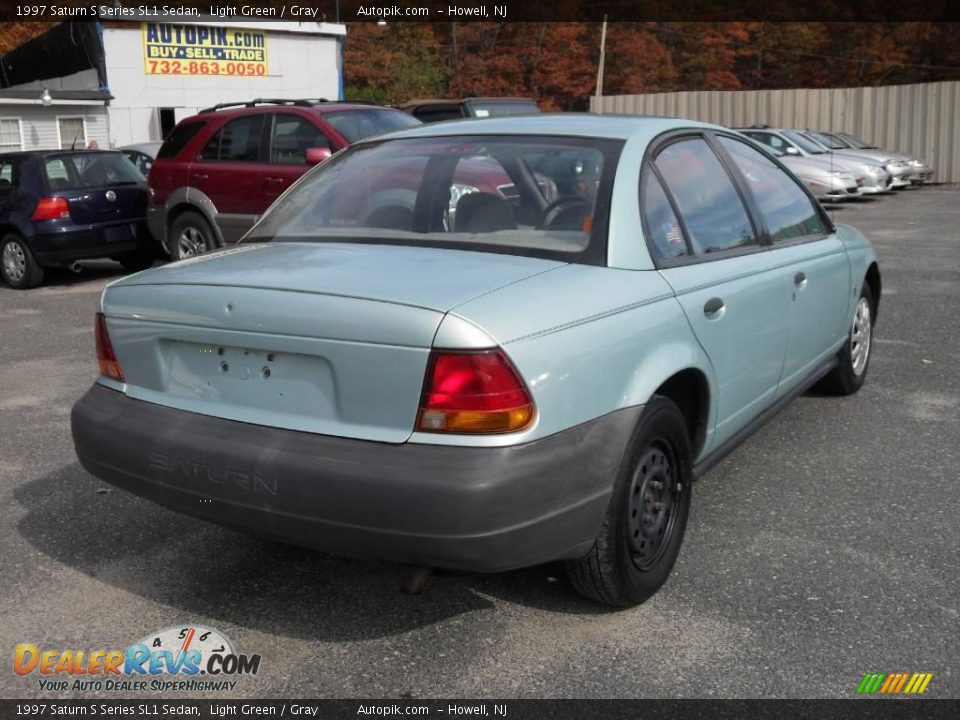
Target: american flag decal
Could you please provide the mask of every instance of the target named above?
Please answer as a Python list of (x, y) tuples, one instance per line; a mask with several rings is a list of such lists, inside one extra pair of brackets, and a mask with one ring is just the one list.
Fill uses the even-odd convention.
[(667, 242), (673, 244), (681, 244), (684, 242), (678, 226), (676, 224), (668, 223), (663, 226), (663, 228)]

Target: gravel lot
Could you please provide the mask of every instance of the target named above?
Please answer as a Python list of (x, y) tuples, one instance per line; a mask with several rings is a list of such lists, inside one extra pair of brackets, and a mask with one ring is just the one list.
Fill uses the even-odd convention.
[(86, 473), (75, 460), (69, 429), (69, 409), (95, 378), (92, 320), (100, 289), (121, 270), (110, 262), (89, 263), (81, 275), (54, 272), (42, 288), (22, 293), (0, 286), (0, 642), (7, 659), (0, 674), (0, 697), (41, 696), (36, 677), (16, 677), (9, 661), (16, 642), (87, 650), (124, 647), (156, 629), (188, 623), (204, 623), (226, 632), (240, 652), (263, 654), (260, 675), (240, 681), (232, 697), (851, 697), (864, 672), (934, 672), (926, 697), (960, 697), (960, 378), (955, 362), (960, 355), (960, 190), (930, 187), (839, 207), (833, 217), (866, 231), (878, 248), (883, 276), (883, 297), (870, 376), (861, 393), (845, 400), (809, 394), (794, 402), (697, 485), (686, 541), (673, 577), (657, 596), (640, 608), (613, 613), (577, 598), (554, 566), (490, 576), (442, 575), (433, 579), (422, 597), (399, 594), (404, 567), (332, 558), (194, 521), (107, 486)]

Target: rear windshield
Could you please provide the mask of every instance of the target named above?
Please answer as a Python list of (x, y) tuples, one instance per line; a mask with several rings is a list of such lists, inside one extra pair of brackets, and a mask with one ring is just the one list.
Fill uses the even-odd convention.
[(44, 159), (44, 169), (48, 188), (52, 191), (130, 185), (134, 185), (146, 182), (145, 178), (131, 162), (120, 153), (108, 153), (83, 151), (79, 153), (51, 156)]
[(167, 137), (156, 154), (158, 159), (171, 158), (176, 156), (199, 131), (206, 124), (203, 122), (191, 122), (187, 123), (179, 123)]
[(479, 118), (486, 117), (503, 116), (536, 113), (540, 112), (538, 105), (532, 101), (494, 102), (487, 102), (472, 100), (468, 102), (474, 116)]
[(463, 136), (390, 140), (351, 148), (311, 171), (290, 192), (283, 196), (248, 234), (246, 241), (358, 242), (380, 244), (445, 247), (539, 257), (597, 265), (605, 263), (607, 218), (613, 174), (623, 142), (610, 140), (527, 136)]
[(352, 144), (362, 139), (398, 130), (422, 125), (420, 121), (403, 112), (376, 108), (368, 109), (344, 110), (335, 112), (325, 113), (323, 117), (329, 123)]

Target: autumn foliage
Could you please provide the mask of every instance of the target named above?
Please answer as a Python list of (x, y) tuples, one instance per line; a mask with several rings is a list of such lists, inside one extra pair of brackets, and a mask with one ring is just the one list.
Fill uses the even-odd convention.
[[(960, 79), (960, 23), (907, 22), (887, 23), (755, 22), (638, 22), (608, 24), (603, 94), (626, 94), (682, 90), (857, 86)], [(585, 110), (596, 85), (601, 29), (600, 23), (468, 23), (349, 23), (344, 50), (344, 68), (346, 96), (400, 104), (415, 97), (520, 96), (535, 97), (545, 110)]]

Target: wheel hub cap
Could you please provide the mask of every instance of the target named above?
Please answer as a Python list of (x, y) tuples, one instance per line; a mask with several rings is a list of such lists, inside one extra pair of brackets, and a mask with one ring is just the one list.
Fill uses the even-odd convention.
[(871, 343), (871, 334), (872, 322), (870, 305), (866, 298), (860, 298), (853, 319), (850, 337), (850, 352), (853, 375), (860, 376), (864, 371), (868, 361)]
[(26, 268), (26, 259), (22, 249), (17, 243), (10, 241), (4, 247), (2, 253), (2, 260), (4, 272), (9, 279), (16, 282), (23, 278)]
[(680, 488), (675, 479), (674, 467), (667, 453), (658, 447), (649, 447), (637, 463), (631, 487), (627, 511), (628, 544), (633, 561), (642, 570), (655, 563), (667, 545), (672, 532), (675, 515), (674, 510)]
[(183, 229), (178, 239), (178, 245), (180, 257), (192, 257), (202, 254), (206, 248), (206, 244), (203, 236), (200, 231), (193, 227), (188, 227)]

